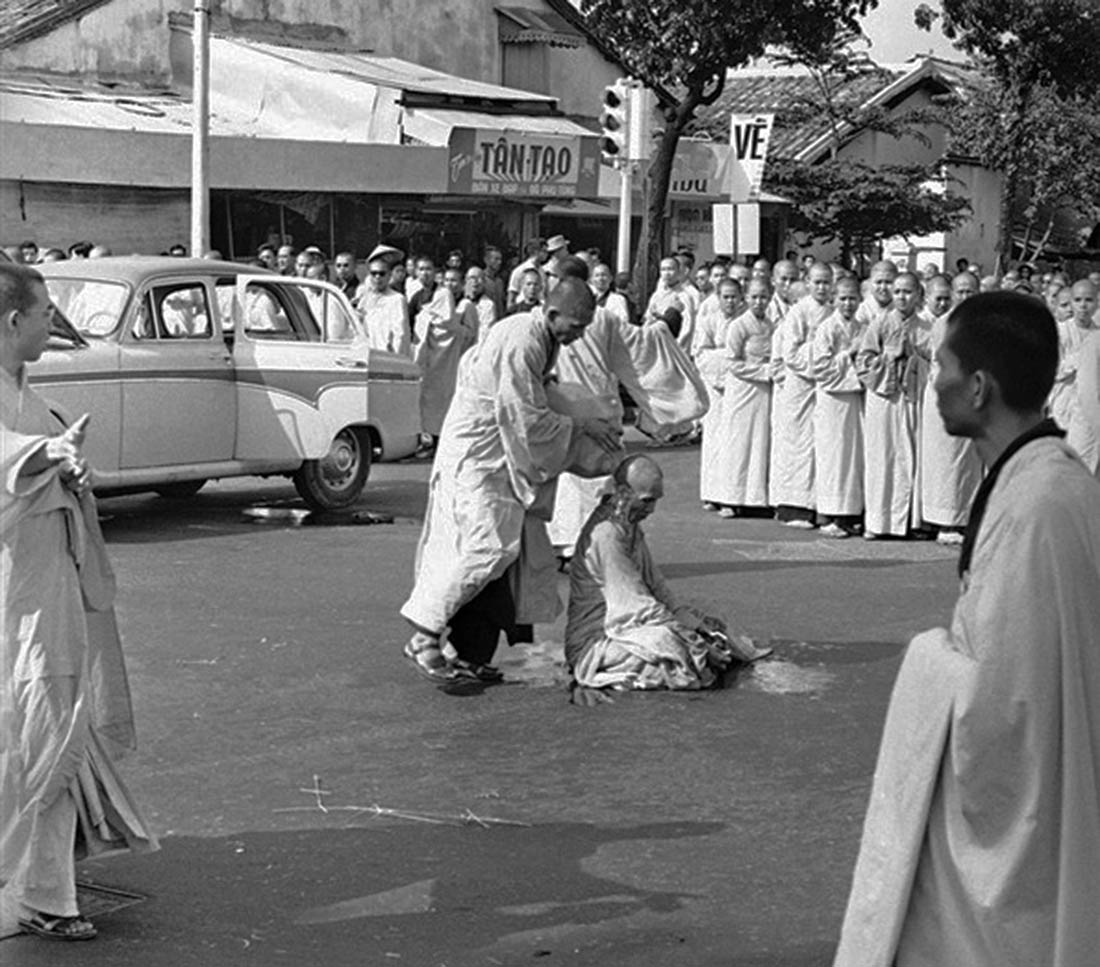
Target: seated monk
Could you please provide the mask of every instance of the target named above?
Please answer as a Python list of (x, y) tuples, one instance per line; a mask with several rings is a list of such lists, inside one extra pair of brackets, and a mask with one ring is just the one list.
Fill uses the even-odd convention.
[(748, 638), (727, 636), (724, 622), (677, 603), (652, 558), (640, 523), (652, 513), (663, 494), (662, 471), (650, 457), (638, 453), (621, 461), (612, 478), (613, 489), (591, 514), (581, 532), (570, 568), (570, 595), (565, 640), (565, 656), (577, 690), (604, 689), (701, 689), (717, 685), (721, 672), (734, 661), (753, 661), (771, 652), (757, 649)]

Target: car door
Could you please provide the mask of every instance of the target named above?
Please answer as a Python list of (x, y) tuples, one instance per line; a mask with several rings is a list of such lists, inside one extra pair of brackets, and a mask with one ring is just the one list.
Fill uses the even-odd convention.
[(144, 288), (132, 310), (121, 339), (122, 413), (121, 468), (130, 469), (176, 465), (200, 465), (232, 460), (236, 435), (237, 409), (232, 356), (223, 336), (217, 313), (213, 309), (207, 286), (201, 278), (155, 281)]
[(237, 377), (238, 409), (237, 458), (243, 460), (316, 459), (325, 455), (339, 429), (366, 423), (368, 354), (362, 328), (342, 293), (330, 284), (304, 279), (255, 275), (238, 277), (234, 303), (235, 325), (233, 352)]

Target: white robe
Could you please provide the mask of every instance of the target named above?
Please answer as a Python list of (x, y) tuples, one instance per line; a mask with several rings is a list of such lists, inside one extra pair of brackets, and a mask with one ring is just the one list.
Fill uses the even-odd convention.
[(713, 684), (716, 674), (708, 661), (709, 648), (695, 632), (702, 617), (692, 609), (678, 604), (651, 557), (641, 526), (617, 519), (609, 501), (594, 512), (582, 531), (570, 573), (570, 595), (565, 637), (565, 657), (579, 686), (595, 688), (654, 689), (699, 689)]
[(681, 328), (675, 338), (685, 353), (690, 353), (693, 343), (696, 324), (696, 302), (692, 293), (683, 285), (679, 283), (670, 287), (659, 282), (647, 305), (645, 323), (649, 325), (660, 320), (667, 308), (675, 308), (680, 310), (682, 317)]
[[(576, 431), (574, 420), (551, 409), (546, 388), (558, 348), (543, 317), (521, 312), (497, 323), (461, 360), (454, 397), (443, 424), (429, 483), (428, 505), (416, 557), (414, 589), (400, 611), (413, 625), (440, 635), (459, 608), (511, 568), (518, 623), (551, 622), (560, 609), (555, 578), (556, 565), (544, 523), (549, 517), (553, 497), (552, 484), (560, 473), (575, 466), (591, 440)], [(594, 476), (609, 473), (617, 457), (608, 453), (600, 466), (585, 470)]]
[(815, 505), (814, 490), (814, 433), (813, 429), (814, 383), (812, 368), (812, 343), (814, 330), (832, 311), (831, 305), (821, 305), (809, 295), (792, 305), (777, 329), (783, 368), (782, 384), (777, 393), (783, 418), (771, 443), (775, 453), (775, 473), (769, 483), (771, 504), (813, 509)]
[(865, 531), (878, 535), (905, 536), (910, 525), (921, 523), (916, 517), (913, 498), (915, 482), (921, 396), (927, 378), (928, 338), (925, 320), (915, 313), (905, 320), (895, 310), (873, 319), (865, 331), (857, 357), (857, 369), (866, 389), (864, 416), (864, 463)]
[[(691, 361), (681, 351), (664, 324), (641, 328), (620, 321), (616, 314), (601, 307), (580, 339), (561, 347), (555, 367), (556, 376), (564, 383), (577, 384), (601, 402), (605, 412), (621, 422), (622, 410), (618, 386), (623, 385), (639, 407), (641, 418), (654, 427), (674, 425), (695, 419), (707, 412), (708, 396)], [(551, 543), (569, 556), (585, 521), (598, 503), (607, 477), (587, 478), (565, 472), (557, 480), (553, 515), (548, 528)]]
[(863, 436), (862, 423), (863, 387), (855, 368), (854, 356), (859, 344), (859, 324), (856, 319), (846, 320), (837, 312), (833, 312), (815, 331), (812, 349), (814, 377), (816, 381), (814, 416), (815, 490), (818, 513), (829, 516), (853, 516), (863, 512)]
[(1095, 963), (1100, 946), (1100, 714), (1100, 593), (1100, 488), (1060, 440), (1046, 438), (1029, 442), (1007, 461), (991, 494), (950, 627), (920, 634), (909, 646), (891, 698), (835, 967), (1082, 967)]
[(930, 331), (930, 365), (922, 403), (918, 468), (918, 485), (921, 497), (920, 512), (924, 522), (941, 527), (965, 527), (973, 499), (982, 478), (981, 461), (970, 439), (948, 435), (936, 406), (936, 395), (932, 387), (939, 369), (934, 355), (945, 337), (947, 314), (935, 320)]
[(1100, 477), (1100, 329), (1095, 329), (1083, 344), (1080, 351), (1076, 389), (1077, 409), (1067, 442), (1075, 446), (1087, 466), (1091, 465), (1094, 474)]
[(476, 326), (476, 311), (456, 312), (451, 291), (441, 286), (436, 289), (431, 300), (417, 313), (416, 326), (417, 339), (414, 358), (421, 368), (420, 409), (422, 432), (435, 436), (439, 435), (454, 392), (458, 370), (462, 356), (479, 338)]
[[(780, 324), (793, 304), (785, 301), (776, 292), (769, 302), (766, 312), (767, 319), (772, 323), (771, 368), (773, 387), (771, 406), (769, 456), (769, 481), (777, 479), (779, 469), (777, 462), (779, 452), (775, 444), (784, 424), (783, 401), (780, 391), (784, 380)], [(769, 500), (773, 506), (775, 501)]]
[(17, 919), (33, 910), (60, 917), (78, 914), (73, 858), (122, 850), (149, 851), (157, 844), (110, 759), (134, 745), (132, 710), (113, 608), (115, 583), (98, 525), (94, 500), (90, 495), (78, 499), (62, 485), (57, 469), (19, 476), (26, 461), (63, 428), (34, 390), (0, 369), (0, 775), (0, 938), (18, 931)]
[(700, 478), (699, 489), (700, 499), (705, 502), (725, 503), (720, 495), (723, 491), (721, 457), (728, 444), (723, 435), (721, 414), (724, 404), (725, 379), (729, 361), (725, 338), (731, 320), (720, 313), (701, 313), (691, 353), (711, 400), (711, 406), (702, 420), (702, 438), (700, 446)]
[(392, 352), (412, 357), (412, 348), (407, 303), (402, 295), (390, 289), (377, 293), (361, 287), (357, 299), (357, 305), (367, 331), (371, 348)]
[(773, 329), (767, 318), (759, 319), (747, 310), (731, 322), (726, 332), (727, 360), (718, 430), (721, 449), (718, 469), (721, 503), (737, 506), (768, 507), (772, 392), (770, 355)]

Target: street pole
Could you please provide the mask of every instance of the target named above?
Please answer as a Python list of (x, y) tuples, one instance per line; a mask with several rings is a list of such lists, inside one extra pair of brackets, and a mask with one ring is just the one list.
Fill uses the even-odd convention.
[(625, 160), (621, 163), (620, 174), (620, 200), (617, 241), (616, 272), (628, 272), (630, 268), (630, 247), (632, 204), (632, 173), (633, 161)]
[(192, 137), (191, 209), (191, 253), (194, 258), (202, 257), (209, 249), (209, 19), (208, 0), (195, 0), (192, 35), (193, 59), (192, 95), (193, 101)]

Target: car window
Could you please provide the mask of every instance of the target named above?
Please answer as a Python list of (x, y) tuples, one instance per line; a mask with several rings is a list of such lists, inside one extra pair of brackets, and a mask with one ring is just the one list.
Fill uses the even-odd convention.
[(223, 333), (233, 333), (235, 326), (235, 322), (233, 312), (236, 295), (236, 280), (232, 278), (221, 278), (215, 282), (215, 301)]
[(82, 335), (100, 337), (108, 335), (117, 328), (130, 292), (129, 286), (123, 283), (110, 281), (48, 277), (45, 282), (52, 300)]
[(320, 336), (305, 295), (300, 289), (266, 282), (249, 282), (245, 289), (244, 324), (246, 334), (253, 339), (281, 341), (316, 341)]
[[(157, 338), (168, 340), (209, 339), (212, 334), (212, 323), (205, 288), (201, 283), (185, 283), (179, 284), (154, 286), (150, 291), (147, 302), (139, 307), (138, 315), (151, 312)], [(146, 322), (145, 331), (154, 331)]]
[(358, 328), (344, 302), (335, 293), (317, 289), (306, 289), (306, 296), (315, 321), (325, 343), (350, 343), (358, 336)]

